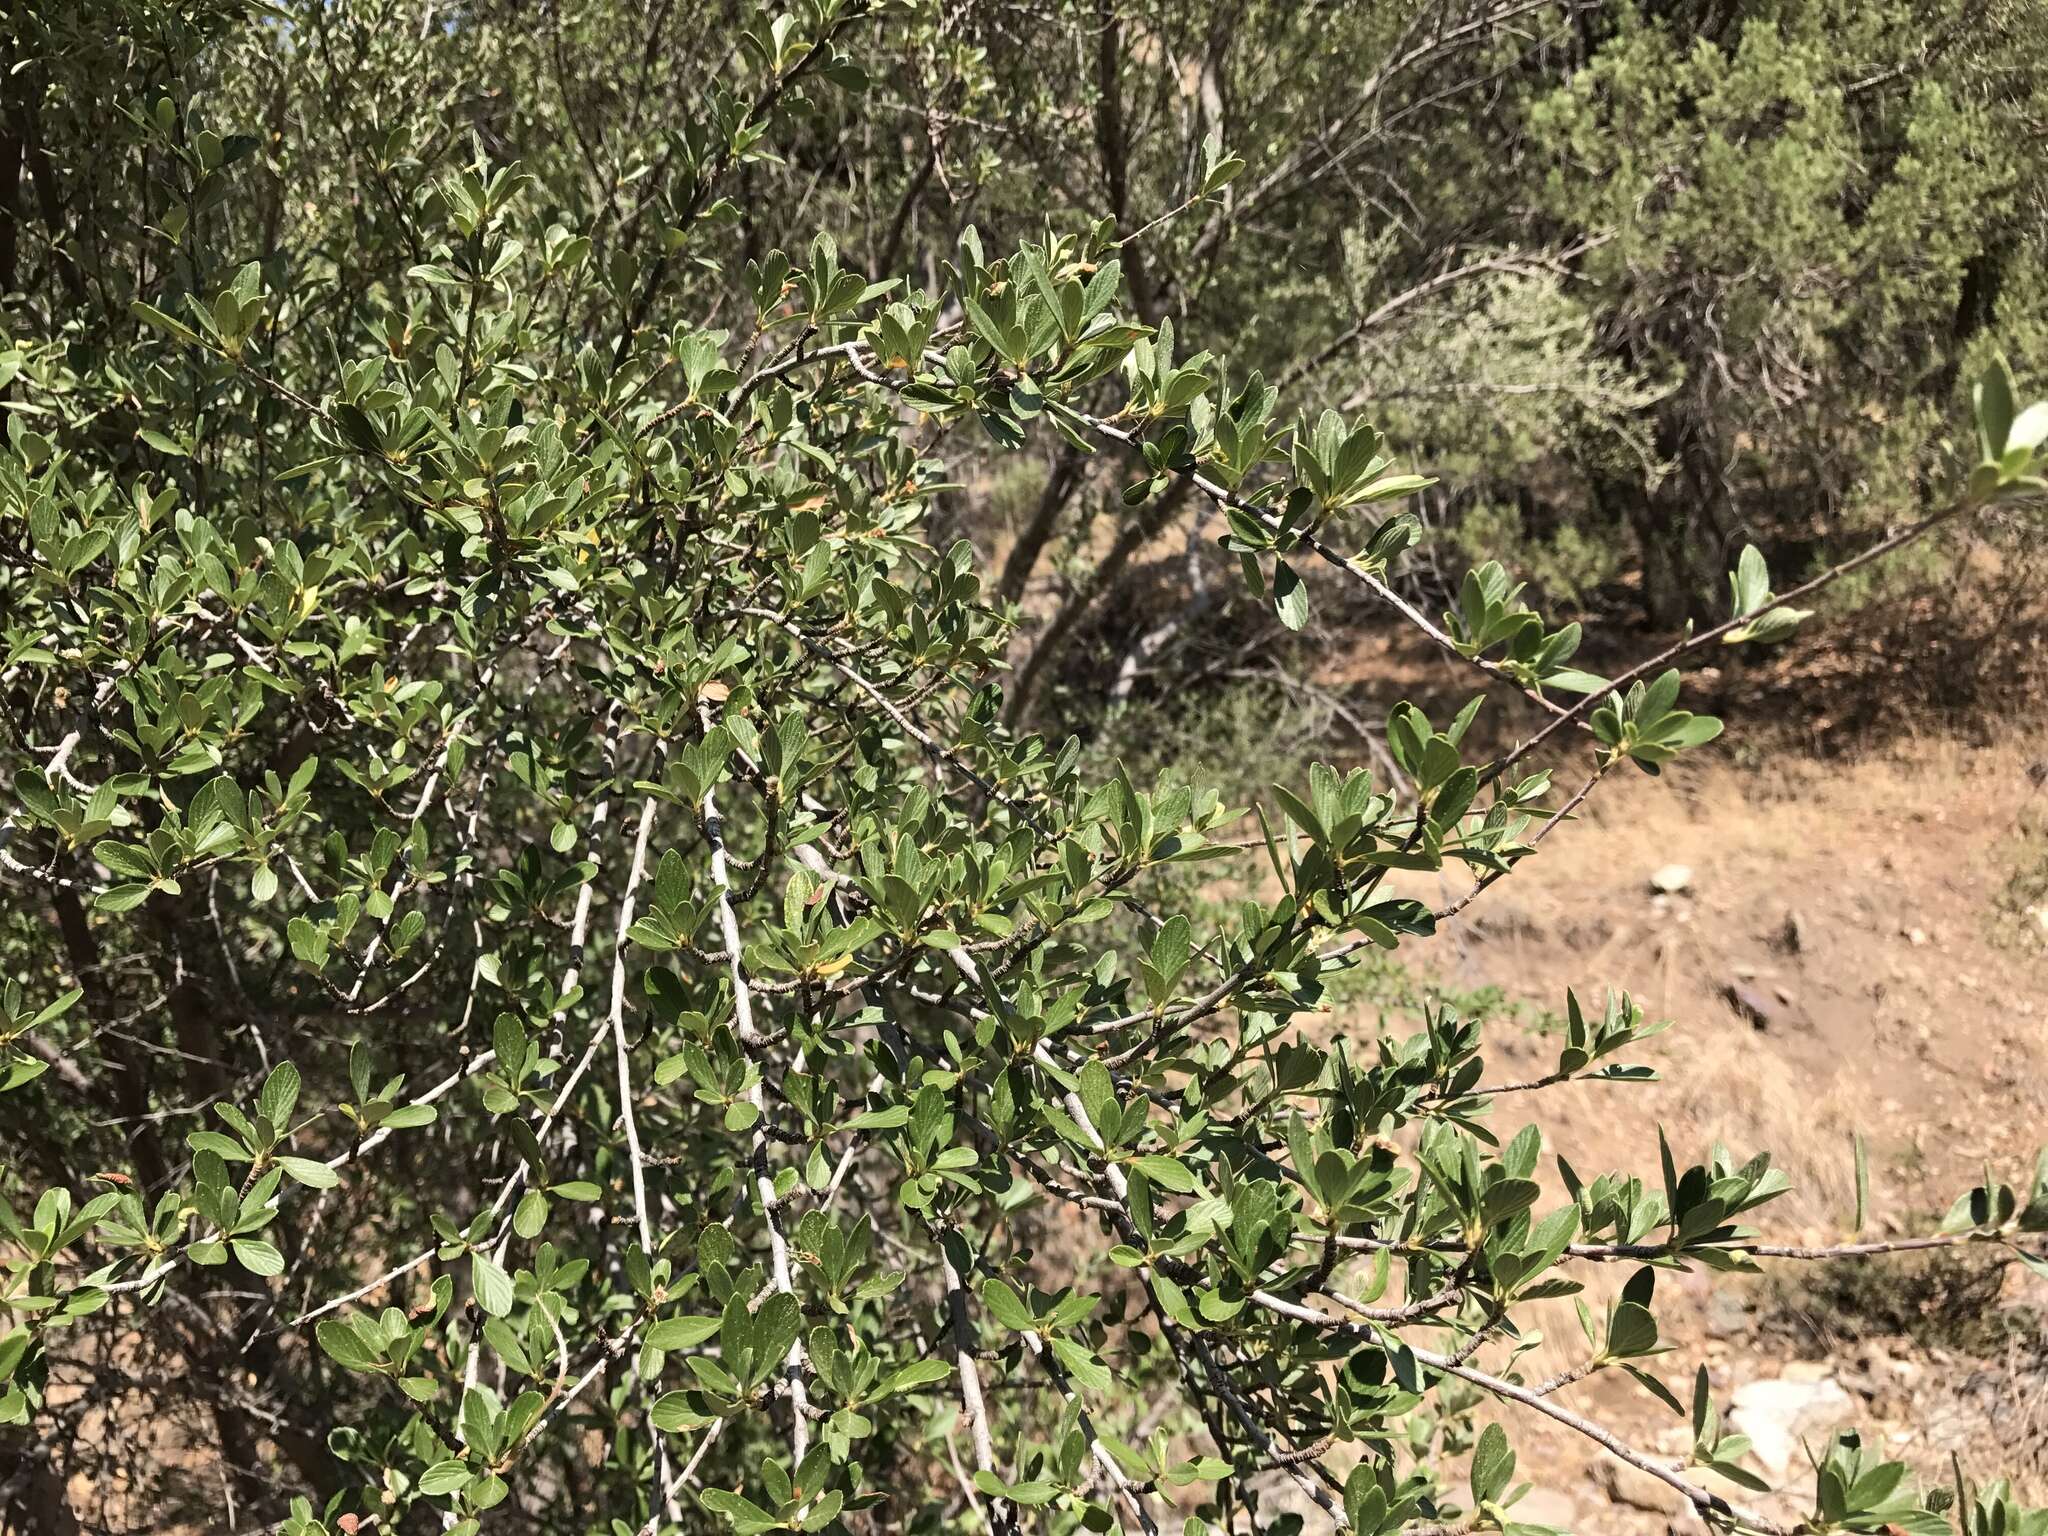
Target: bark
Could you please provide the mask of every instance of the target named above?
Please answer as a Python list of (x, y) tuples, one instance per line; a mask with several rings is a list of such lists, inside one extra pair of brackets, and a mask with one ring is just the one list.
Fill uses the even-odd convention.
[(893, 273), (896, 268), (913, 211), (936, 169), (939, 155), (938, 141), (934, 136), (930, 140), (925, 157), (912, 177), (900, 199), (874, 265), (877, 274)]
[(10, 110), (0, 115), (0, 294), (12, 292), (18, 287), (20, 208), (20, 180), (23, 156), (23, 142), (13, 125), (14, 113)]
[(1036, 507), (1006, 559), (997, 584), (997, 597), (1004, 603), (1014, 603), (1020, 600), (1063, 512), (1081, 480), (1086, 454), (1070, 445), (1064, 445), (1053, 462)]
[[(1102, 165), (1109, 208), (1120, 230), (1128, 233), (1133, 226), (1130, 205), (1129, 141), (1122, 92), (1122, 31), (1113, 0), (1099, 0), (1096, 57), (1098, 97), (1095, 121), (1098, 152)], [(1161, 316), (1159, 301), (1140, 242), (1126, 244), (1119, 253), (1135, 309), (1148, 325), (1157, 325)]]
[(1165, 492), (1125, 521), (1109, 551), (1054, 615), (1023, 662), (1006, 702), (1005, 719), (1014, 726), (1026, 719), (1050, 664), (1100, 597), (1116, 588), (1133, 556), (1162, 530), (1187, 499), (1189, 481), (1177, 480)]
[[(14, 288), (17, 279), (20, 175), (25, 171), (33, 187), (40, 217), (45, 227), (51, 264), (61, 277), (67, 298), (74, 306), (85, 302), (84, 279), (66, 242), (68, 224), (53, 162), (41, 140), (38, 104), (42, 88), (39, 72), (26, 72), (5, 84), (6, 133), (12, 149), (0, 144), (0, 180), (6, 187), (9, 250), (0, 252), (5, 267), (6, 289)], [(10, 152), (15, 166), (11, 171), (5, 161)]]
[[(132, 1126), (131, 1144), (138, 1179), (144, 1191), (154, 1194), (166, 1183), (166, 1165), (157, 1128), (150, 1120), (150, 1068), (145, 1054), (110, 1029), (101, 1036), (113, 1068), (114, 1099), (120, 1116)], [(104, 1026), (119, 1014), (104, 976), (101, 950), (87, 916), (74, 890), (59, 886), (53, 893), (53, 903), (66, 955), (90, 1013)]]

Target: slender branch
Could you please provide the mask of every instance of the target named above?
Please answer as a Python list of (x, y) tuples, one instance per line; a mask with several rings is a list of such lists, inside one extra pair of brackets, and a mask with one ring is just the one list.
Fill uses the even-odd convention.
[[(1556, 827), (1571, 817), (1589, 797), (1618, 759), (1617, 754), (1603, 750), (1593, 771), (1570, 798), (1550, 815), (1531, 837), (1528, 846), (1531, 851)], [(1433, 913), (1434, 920), (1442, 922), (1458, 916), (1488, 889), (1502, 879), (1513, 866), (1508, 865), (1489, 870), (1461, 896)]]
[(1403, 310), (1474, 277), (1491, 274), (1527, 275), (1540, 270), (1551, 270), (1612, 238), (1600, 236), (1578, 242), (1550, 257), (1525, 257), (1510, 253), (1476, 259), (1431, 276), (1388, 298), (1312, 355), (1296, 361), (1279, 375), (1275, 387), (1283, 393), (1302, 382)]
[[(743, 1047), (755, 1053), (768, 1042), (754, 1021), (752, 996), (742, 959), (741, 938), (733, 908), (721, 819), (713, 788), (707, 787), (702, 800), (702, 818), (706, 837), (712, 851), (712, 876), (734, 992), (735, 1033)], [(767, 1158), (765, 1075), (757, 1069), (746, 1093), (758, 1120), (750, 1151), (755, 1191), (769, 1237), (771, 1285), (776, 1293), (794, 1296), (789, 1251), (778, 1213), (780, 1202)], [(793, 1463), (801, 1463), (810, 1446), (809, 1403), (806, 1383), (807, 1357), (800, 1331), (785, 1354), (783, 1381), (791, 1403), (790, 1445)], [(708, 705), (699, 704), (700, 727), (708, 734), (713, 727)]]
[[(1697, 1255), (1714, 1254), (1793, 1261), (1832, 1261), (1974, 1245), (2014, 1246), (2011, 1235), (2003, 1230), (1973, 1231), (1834, 1245), (1802, 1246), (1739, 1240), (1690, 1244), (1682, 1248), (1667, 1244), (1631, 1243), (1570, 1244), (1562, 1252), (1564, 1258), (1601, 1262), (1636, 1262), (1681, 1261)], [(1462, 1255), (1471, 1251), (1467, 1246), (1453, 1241), (1405, 1242), (1393, 1239), (1340, 1235), (1333, 1240), (1341, 1247), (1365, 1251), (1424, 1252), (1441, 1255)]]
[[(1720, 640), (1751, 621), (1756, 615), (1744, 615), (1726, 620), (1700, 632), (1686, 635), (1613, 678), (1601, 691), (1584, 696), (1510, 751), (1487, 771), (1486, 781), (1497, 779), (1507, 768), (1529, 755), (1560, 730), (1583, 721), (1609, 694), (1618, 693), (1640, 679), (1662, 670), (1686, 654)], [(1888, 536), (1854, 556), (1826, 570), (1786, 592), (1774, 595), (1769, 606), (1785, 606), (1818, 592), (1857, 569), (1914, 542), (1983, 503), (1967, 495), (1938, 512)]]
[(1627, 1445), (1604, 1427), (1549, 1400), (1535, 1391), (1501, 1379), (1463, 1363), (1416, 1346), (1404, 1339), (1400, 1341), (1421, 1363), (1468, 1382), (1501, 1399), (1528, 1407), (1598, 1444), (1626, 1464), (1654, 1478), (1681, 1494), (1701, 1516), (1733, 1521), (1767, 1536), (1785, 1536), (1785, 1528), (1757, 1513), (1734, 1506), (1720, 1496), (1689, 1481), (1675, 1471)]
[[(946, 1235), (935, 1233), (941, 1251), (951, 1337), (963, 1414), (967, 1421), (977, 1469), (993, 1473), (995, 1465), (994, 1448), (986, 1403), (975, 1358), (978, 1347), (977, 1331), (971, 1317), (966, 1289)], [(1014, 1536), (1018, 1523), (1014, 1505), (1004, 1497), (992, 1498), (994, 1530), (1001, 1536)]]

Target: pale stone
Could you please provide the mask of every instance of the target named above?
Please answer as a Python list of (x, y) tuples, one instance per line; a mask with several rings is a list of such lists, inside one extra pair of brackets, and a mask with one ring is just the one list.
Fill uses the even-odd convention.
[(1692, 884), (1693, 872), (1689, 866), (1679, 863), (1672, 863), (1661, 867), (1652, 874), (1650, 884), (1654, 890), (1667, 895), (1677, 894), (1688, 890)]
[(1803, 1463), (1802, 1442), (1818, 1439), (1850, 1418), (1856, 1406), (1848, 1393), (1832, 1379), (1802, 1380), (1785, 1377), (1748, 1382), (1736, 1390), (1728, 1417), (1729, 1428), (1750, 1438), (1755, 1459), (1774, 1481), (1783, 1477), (1794, 1465)]

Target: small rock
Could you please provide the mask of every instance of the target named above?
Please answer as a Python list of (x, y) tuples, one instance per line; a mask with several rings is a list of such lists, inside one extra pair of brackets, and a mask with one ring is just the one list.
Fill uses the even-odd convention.
[(2048, 902), (2030, 909), (2030, 914), (2042, 932), (2044, 936), (2048, 936)]
[(1917, 927), (1902, 930), (1903, 935), (1913, 947), (1924, 947), (1929, 941), (1929, 934), (1924, 930)]
[(1661, 867), (1652, 874), (1650, 884), (1654, 891), (1667, 895), (1675, 895), (1690, 889), (1694, 873), (1689, 866), (1679, 863), (1672, 863)]
[(1772, 938), (1773, 946), (1787, 954), (1801, 954), (1807, 949), (1810, 936), (1804, 923), (1796, 911), (1788, 910)]
[(1749, 1382), (1736, 1390), (1728, 1416), (1729, 1428), (1750, 1438), (1755, 1459), (1773, 1480), (1781, 1479), (1802, 1455), (1802, 1441), (1819, 1437), (1847, 1420), (1856, 1408), (1852, 1398), (1833, 1379), (1803, 1381), (1783, 1377)]
[(1721, 1340), (1746, 1336), (1751, 1328), (1750, 1311), (1742, 1297), (1730, 1289), (1718, 1288), (1709, 1293), (1705, 1326), (1710, 1339)]
[(1785, 1022), (1780, 1004), (1758, 988), (1743, 981), (1731, 981), (1723, 986), (1723, 995), (1733, 1010), (1760, 1032)]
[(1591, 1468), (1592, 1480), (1611, 1502), (1625, 1507), (1652, 1513), (1671, 1515), (1687, 1503), (1682, 1496), (1661, 1483), (1611, 1457), (1604, 1457)]

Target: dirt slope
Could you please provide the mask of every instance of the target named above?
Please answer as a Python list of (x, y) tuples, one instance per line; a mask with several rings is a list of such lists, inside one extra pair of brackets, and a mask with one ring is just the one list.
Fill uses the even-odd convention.
[[(1526, 1106), (1580, 1171), (1656, 1168), (1655, 1121), (1684, 1157), (1720, 1140), (1740, 1155), (1770, 1148), (1796, 1185), (1759, 1222), (1785, 1241), (1840, 1241), (1853, 1209), (1852, 1128), (1869, 1143), (1873, 1228), (1925, 1231), (1988, 1164), (2006, 1181), (2024, 1184), (2048, 1131), (2048, 928), (2017, 871), (2048, 849), (2048, 794), (2027, 771), (2043, 754), (2039, 736), (1983, 747), (1909, 742), (1857, 760), (1744, 768), (1727, 758), (1655, 781), (1622, 774), (1534, 859), (1431, 946), (1438, 979), (1453, 991), (1493, 986), (1537, 1009), (1559, 1009), (1568, 985), (1590, 1000), (1615, 985), (1676, 1026), (1637, 1053), (1665, 1075), (1651, 1086), (1567, 1085)], [(1672, 1280), (1661, 1288), (1676, 1334), (1662, 1374), (1679, 1389), (1705, 1359), (1722, 1406), (1776, 1395), (1796, 1409), (1791, 1428), (1817, 1445), (1835, 1422), (1857, 1421), (1938, 1477), (1955, 1450), (1973, 1477), (2013, 1471), (2048, 1493), (2048, 1349), (2025, 1309), (2048, 1298), (2016, 1265), (1973, 1289), (1910, 1266), (1853, 1277), (1823, 1298), (1738, 1278)], [(1531, 1506), (1526, 1518), (1588, 1531), (1651, 1532), (1679, 1522), (1654, 1484), (1606, 1465), (1578, 1438), (1526, 1419), (1510, 1424), (1529, 1468), (1567, 1490)], [(1672, 1416), (1631, 1384), (1599, 1377), (1562, 1394), (1655, 1449), (1682, 1455), (1687, 1443)], [(1526, 1011), (1493, 1032), (1497, 1071), (1546, 1067), (1556, 1048)], [(1574, 1363), (1584, 1344), (1563, 1310), (1528, 1368), (1533, 1378)], [(1787, 1481), (1811, 1485), (1794, 1438)], [(1997, 1326), (1971, 1330), (1952, 1310), (1996, 1316)]]

